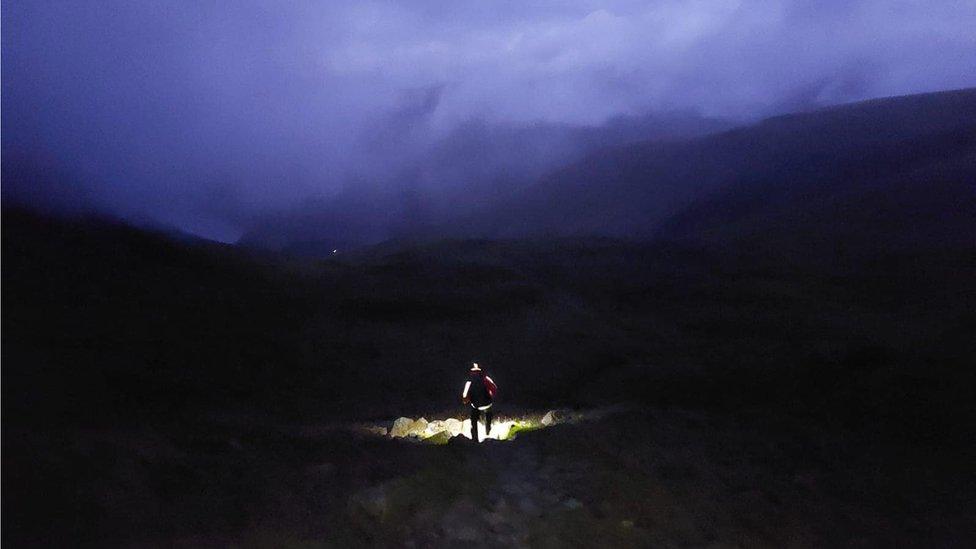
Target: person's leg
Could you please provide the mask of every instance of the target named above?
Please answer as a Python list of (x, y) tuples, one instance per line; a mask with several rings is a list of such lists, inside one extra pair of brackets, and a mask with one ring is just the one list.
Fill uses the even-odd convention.
[(491, 428), (493, 416), (491, 409), (485, 410), (485, 421), (486, 437), (489, 437), (491, 432)]
[(476, 407), (472, 407), (470, 417), (471, 439), (475, 442), (479, 442), (478, 437), (478, 433), (479, 411)]

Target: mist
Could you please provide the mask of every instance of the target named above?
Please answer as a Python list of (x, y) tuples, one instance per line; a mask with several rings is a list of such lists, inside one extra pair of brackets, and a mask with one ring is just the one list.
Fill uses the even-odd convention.
[(971, 2), (859, 1), (707, 1), (498, 3), (374, 2), (285, 3), (257, 2), (7, 2), (3, 3), (2, 130), (4, 199), (65, 211), (96, 210), (127, 219), (155, 223), (216, 240), (235, 241), (263, 220), (353, 202), (363, 207), (342, 209), (352, 222), (375, 229), (370, 238), (385, 238), (398, 223), (434, 221), (455, 208), (470, 209), (526, 185), (549, 170), (597, 148), (642, 139), (687, 137), (776, 114), (869, 98), (976, 86), (976, 5)]

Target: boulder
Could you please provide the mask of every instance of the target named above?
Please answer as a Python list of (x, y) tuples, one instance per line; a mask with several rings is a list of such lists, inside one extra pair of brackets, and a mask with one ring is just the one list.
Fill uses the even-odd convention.
[(552, 409), (545, 414), (541, 420), (541, 424), (548, 427), (554, 424), (558, 421), (557, 412)]
[(385, 426), (365, 424), (366, 425), (362, 425), (356, 426), (356, 430), (361, 433), (366, 434), (381, 436), (387, 436), (388, 430)]
[(445, 428), (449, 433), (452, 437), (460, 435), (462, 431), (463, 424), (460, 420), (453, 418), (449, 418), (443, 421)]
[(409, 429), (409, 435), (418, 437), (422, 437), (424, 436), (428, 426), (428, 420), (422, 417), (414, 421), (413, 421)]
[(410, 429), (414, 423), (412, 419), (405, 417), (400, 417), (394, 421), (393, 425), (388, 433), (392, 437), (403, 437), (408, 436)]
[(424, 439), (425, 443), (436, 445), (443, 445), (449, 443), (452, 437), (448, 431), (441, 431)]
[(437, 435), (442, 432), (446, 431), (446, 426), (443, 421), (439, 420), (434, 420), (428, 422), (425, 432), (425, 437), (429, 437)]
[(498, 420), (493, 422), (491, 432), (488, 437), (499, 440), (509, 440), (513, 434), (512, 431), (515, 426), (515, 421), (508, 419)]

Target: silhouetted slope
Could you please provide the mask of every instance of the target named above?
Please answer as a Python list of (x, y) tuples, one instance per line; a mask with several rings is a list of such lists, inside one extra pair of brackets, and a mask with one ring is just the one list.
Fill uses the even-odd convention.
[(114, 222), (94, 219), (54, 220), (15, 210), (3, 210), (3, 318), (4, 414), (18, 422), (111, 423), (167, 418), (200, 408), (278, 400), (297, 372), (279, 378), (277, 369), (288, 370), (291, 353), (281, 349), (295, 346), (293, 333), (303, 305), (289, 297), (288, 286), (273, 279), (227, 247), (184, 246), (160, 234), (142, 231)]
[[(245, 255), (232, 247), (184, 243), (115, 223), (93, 220), (58, 221), (6, 209), (3, 213), (3, 405), (4, 543), (20, 546), (167, 544), (226, 545), (242, 540), (275, 547), (308, 537), (341, 545), (368, 538), (378, 543), (453, 539), (460, 516), (507, 525), (553, 540), (583, 540), (558, 522), (525, 520), (527, 509), (547, 509), (599, 539), (656, 539), (685, 545), (712, 539), (777, 543), (802, 538), (810, 545), (915, 539), (922, 545), (968, 539), (972, 486), (960, 480), (970, 468), (976, 397), (972, 359), (976, 354), (976, 249), (905, 249), (895, 256), (854, 254), (844, 262), (796, 262), (765, 250), (628, 242), (607, 238), (398, 242), (319, 262)], [(633, 402), (636, 413), (588, 428), (555, 427), (498, 449), (400, 445), (399, 441), (353, 438), (332, 429), (338, 421), (458, 414), (457, 394), (471, 359), (486, 364), (500, 388), (496, 411)], [(473, 485), (492, 497), (488, 503), (464, 498)]]
[[(315, 264), (244, 257), (229, 246), (189, 246), (129, 227), (87, 221), (65, 222), (7, 211), (3, 215), (4, 409), (14, 418), (43, 421), (62, 416), (83, 422), (109, 422), (240, 407), (278, 414), (369, 416), (453, 406), (459, 366), (477, 359), (497, 365), (496, 378), (505, 380), (506, 403), (529, 406), (572, 405), (632, 399), (715, 406), (758, 405), (801, 409), (812, 401), (829, 416), (868, 390), (900, 403), (901, 375), (933, 382), (923, 393), (939, 400), (931, 405), (874, 403), (860, 415), (865, 422), (910, 412), (929, 423), (960, 411), (963, 363), (974, 350), (966, 329), (974, 325), (976, 250), (929, 249), (892, 256), (855, 254), (843, 262), (798, 262), (746, 249), (711, 250), (595, 239), (507, 241), (464, 240), (388, 246)], [(857, 380), (834, 379), (866, 353), (876, 378)], [(849, 391), (826, 399), (817, 386), (827, 382), (853, 383)]]
[[(465, 233), (458, 228), (468, 226), (471, 213), (496, 204), (533, 183), (541, 176), (559, 167), (576, 161), (597, 150), (633, 142), (683, 140), (731, 128), (728, 122), (687, 113), (666, 113), (633, 117), (617, 117), (599, 126), (577, 126), (542, 122), (526, 125), (499, 124), (473, 120), (460, 125), (448, 134), (419, 150), (391, 178), (351, 181), (344, 191), (333, 197), (308, 200), (291, 210), (269, 214), (253, 222), (240, 242), (245, 246), (282, 251), (301, 256), (326, 257), (336, 248), (345, 249), (379, 242), (397, 236), (457, 237)], [(392, 157), (398, 153), (391, 149), (383, 153)]]
[[(812, 229), (807, 218), (829, 219), (835, 211), (841, 222), (832, 228), (823, 223), (814, 232), (869, 232), (874, 235), (912, 222), (928, 224), (926, 239), (973, 227), (965, 222), (972, 211), (972, 181), (976, 181), (976, 90), (965, 90), (877, 100), (769, 119), (759, 124), (682, 143), (649, 143), (605, 151), (550, 175), (479, 220), (486, 235), (597, 234), (626, 237), (696, 238), (696, 232), (724, 238), (722, 225), (729, 225), (729, 234), (783, 230), (795, 232)], [(930, 217), (937, 211), (950, 219)]]
[(741, 185), (700, 200), (666, 223), (658, 234), (661, 238), (700, 241), (720, 245), (761, 246), (780, 251), (791, 249), (810, 254), (810, 247), (831, 247), (840, 252), (874, 248), (892, 250), (976, 246), (976, 141), (976, 132), (952, 132), (930, 139), (929, 144), (939, 147), (937, 151), (921, 151), (911, 143), (863, 150), (863, 154), (905, 159), (898, 173), (877, 175), (862, 173), (794, 184), (759, 184), (748, 188)]
[[(971, 181), (976, 180), (976, 89), (881, 99), (774, 118), (749, 126), (696, 138), (721, 123), (690, 119), (658, 120), (657, 134), (650, 123), (622, 122), (595, 129), (539, 127), (505, 131), (475, 124), (463, 127), (432, 149), (426, 163), (404, 173), (395, 186), (359, 184), (335, 198), (308, 203), (297, 210), (266, 219), (241, 240), (245, 244), (323, 257), (335, 248), (346, 249), (400, 235), (429, 238), (462, 237), (514, 238), (548, 236), (593, 236), (706, 240), (775, 233), (790, 245), (800, 245), (801, 233), (815, 234), (832, 241), (851, 233), (873, 240), (893, 229), (911, 229), (916, 235), (893, 235), (892, 242), (948, 239), (957, 243), (972, 231), (973, 195)], [(530, 184), (529, 180), (555, 165), (572, 161), (585, 153), (589, 155)], [(641, 135), (656, 135), (653, 141), (613, 147)]]

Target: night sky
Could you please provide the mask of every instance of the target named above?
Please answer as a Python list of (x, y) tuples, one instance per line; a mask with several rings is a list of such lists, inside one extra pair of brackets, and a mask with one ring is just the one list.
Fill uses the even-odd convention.
[(409, 2), (75, 1), (6, 0), (2, 6), (2, 160), (26, 163), (68, 183), (30, 193), (30, 201), (57, 200), (67, 184), (83, 188), (88, 202), (119, 217), (150, 220), (211, 238), (233, 242), (253, 216), (289, 207), (309, 197), (327, 197), (345, 187), (395, 180), (398, 170), (463, 123), (473, 120), (518, 126), (539, 122), (597, 126), (613, 116), (679, 111), (745, 122), (767, 115), (869, 98), (976, 86), (976, 1), (781, 1), (683, 0), (643, 2), (552, 1), (548, 2)]

